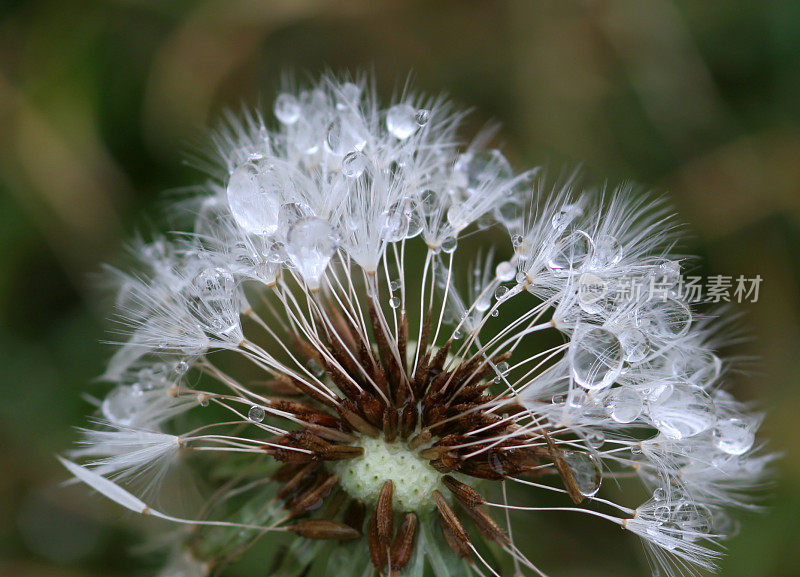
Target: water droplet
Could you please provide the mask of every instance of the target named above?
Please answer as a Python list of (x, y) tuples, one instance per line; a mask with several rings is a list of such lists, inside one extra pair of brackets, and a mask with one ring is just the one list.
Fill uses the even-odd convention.
[(679, 283), (681, 274), (681, 267), (679, 261), (670, 260), (666, 260), (656, 267), (655, 273), (658, 281), (662, 282), (666, 284), (675, 285)]
[(210, 403), (209, 397), (206, 395), (202, 393), (201, 393), (196, 396), (198, 404), (202, 407), (208, 407)]
[(209, 267), (199, 272), (192, 282), (198, 294), (205, 298), (217, 298), (222, 297), (226, 298), (230, 297), (235, 289), (236, 282), (233, 276), (227, 269), (220, 267)]
[(629, 328), (620, 332), (619, 337), (623, 350), (625, 362), (634, 363), (638, 363), (645, 359), (650, 349), (649, 343), (644, 333), (634, 328)]
[(178, 361), (175, 367), (175, 374), (182, 375), (189, 371), (190, 364), (186, 359)]
[(319, 150), (321, 144), (318, 129), (307, 121), (301, 118), (296, 124), (293, 133), (293, 138), (289, 141), (302, 153), (308, 155), (316, 154)]
[(139, 411), (142, 407), (143, 397), (142, 389), (135, 385), (119, 385), (107, 394), (101, 405), (101, 410), (105, 419), (116, 425), (127, 426), (131, 425), (134, 421)]
[(366, 144), (366, 138), (363, 133), (360, 120), (357, 116), (353, 115), (342, 114), (334, 119), (329, 125), (327, 131), (326, 142), (328, 150), (333, 154), (339, 156), (343, 156), (352, 151), (360, 151)]
[(502, 261), (496, 266), (495, 273), (498, 279), (502, 282), (506, 282), (514, 279), (516, 272), (516, 267), (508, 261)]
[(652, 330), (657, 334), (664, 337), (671, 338), (683, 336), (689, 331), (692, 320), (692, 313), (688, 305), (681, 301), (669, 298), (664, 302), (658, 302), (652, 312), (655, 323)]
[(521, 271), (516, 274), (515, 279), (518, 284), (522, 284), (526, 282), (527, 280), (527, 275), (525, 272)]
[(407, 236), (409, 229), (409, 219), (402, 206), (397, 205), (389, 210), (385, 216), (385, 229), (386, 240), (390, 242), (397, 242), (403, 240)]
[(280, 204), (280, 193), (283, 187), (280, 176), (261, 159), (251, 159), (235, 169), (231, 175), (227, 187), (227, 198), (232, 215), (238, 224), (248, 233), (259, 235), (272, 235), (278, 228), (278, 211)]
[(407, 215), (408, 217), (408, 230), (405, 238), (412, 238), (420, 234), (423, 230), (424, 226), (424, 222), (418, 211), (414, 211)]
[(390, 286), (391, 291), (395, 291), (399, 290), (402, 286), (402, 281), (399, 279), (395, 279), (391, 281)]
[(498, 149), (489, 149), (476, 152), (468, 152), (461, 155), (454, 166), (454, 175), (457, 185), (472, 192), (499, 179), (509, 179), (513, 173), (513, 169), (504, 155)]
[(406, 103), (402, 103), (394, 106), (388, 110), (386, 122), (389, 132), (398, 139), (404, 140), (411, 136), (420, 126), (417, 122), (416, 117), (416, 112), (412, 106)]
[(496, 370), (502, 374), (506, 373), (509, 369), (509, 363), (504, 361), (501, 362), (496, 364)]
[(720, 375), (722, 366), (721, 360), (716, 355), (709, 351), (700, 350), (689, 354), (677, 356), (673, 359), (672, 368), (673, 374), (678, 378), (687, 380), (705, 389), (715, 381)]
[(592, 454), (576, 451), (564, 451), (563, 458), (569, 466), (578, 489), (581, 494), (586, 497), (592, 497), (599, 491), (602, 480), (602, 472), (597, 458)]
[(490, 316), (493, 317), (498, 317), (499, 315), (499, 310), (495, 308), (490, 312)]
[(314, 290), (319, 288), (320, 281), (330, 260), (336, 251), (338, 240), (336, 232), (327, 221), (316, 217), (309, 217), (297, 221), (289, 230), (287, 235), (286, 252), (302, 277), (310, 289)]
[(608, 235), (601, 235), (594, 239), (593, 265), (603, 268), (611, 266), (618, 263), (622, 257), (622, 248), (619, 242), (614, 236)]
[(548, 262), (548, 267), (555, 271), (562, 271), (567, 272), (580, 269), (586, 261), (591, 249), (591, 238), (584, 231), (576, 230), (565, 235), (560, 238), (553, 247), (550, 258)]
[(683, 383), (679, 383), (667, 387), (650, 406), (650, 417), (658, 429), (667, 437), (673, 439), (681, 439), (693, 436), (707, 430), (713, 426), (716, 420), (711, 399), (703, 390), (696, 386)]
[(359, 103), (361, 95), (361, 89), (356, 83), (346, 82), (340, 87), (340, 94), (337, 95), (337, 109), (342, 110), (349, 108), (357, 107)]
[(572, 204), (564, 204), (560, 210), (553, 215), (551, 222), (553, 228), (559, 231), (563, 230), (575, 219), (582, 215), (583, 211), (578, 205)]
[(455, 330), (452, 334), (453, 341), (454, 340), (458, 340), (462, 338), (463, 336), (461, 331), (459, 330)]
[(389, 303), (390, 307), (394, 309), (400, 308), (401, 304), (401, 300), (400, 298), (395, 296), (395, 297), (390, 298)]
[(431, 114), (430, 110), (421, 108), (416, 111), (415, 118), (416, 122), (420, 127), (425, 126), (429, 122)]
[(510, 237), (512, 238), (511, 239), (512, 245), (516, 248), (521, 246), (523, 242), (523, 238), (521, 234), (515, 234)]
[(732, 417), (718, 421), (713, 431), (714, 444), (720, 450), (730, 455), (741, 455), (745, 453), (753, 446), (755, 439), (755, 430), (751, 423), (742, 418)]
[(671, 514), (670, 507), (666, 505), (659, 505), (654, 508), (653, 512), (653, 516), (656, 521), (660, 523), (664, 523), (670, 520)]
[(586, 436), (586, 442), (591, 448), (598, 449), (604, 445), (606, 439), (605, 434), (601, 431), (590, 431)]
[(508, 227), (518, 220), (520, 213), (520, 206), (517, 201), (511, 201), (505, 202), (496, 208), (495, 212), (498, 220), (503, 223)]
[(621, 387), (612, 390), (605, 404), (608, 415), (615, 421), (619, 423), (630, 423), (636, 420), (640, 415), (642, 411), (644, 402), (642, 397), (636, 390), (625, 387)]
[(467, 227), (471, 223), (472, 219), (468, 209), (461, 205), (451, 205), (447, 211), (446, 218), (447, 216), (447, 222), (451, 225), (454, 230), (459, 231)]
[(253, 422), (259, 423), (263, 421), (266, 415), (264, 408), (254, 405), (249, 409), (248, 414), (248, 419)]
[(437, 194), (432, 190), (427, 189), (420, 194), (419, 203), (421, 209), (424, 214), (429, 215), (433, 213), (437, 208), (439, 206)]
[(282, 123), (288, 125), (294, 124), (299, 120), (301, 113), (301, 108), (299, 103), (293, 95), (286, 93), (280, 93), (275, 101), (274, 110), (276, 118)]
[(587, 329), (576, 330), (573, 335), (569, 350), (569, 359), (575, 381), (584, 388), (591, 390), (601, 389), (610, 386), (619, 375), (622, 367), (622, 355), (620, 341), (614, 333), (604, 328), (595, 327)]
[(357, 178), (363, 174), (368, 164), (368, 160), (365, 154), (359, 151), (353, 151), (346, 154), (342, 162), (342, 174), (349, 178)]
[(509, 291), (508, 287), (504, 286), (501, 285), (495, 290), (494, 295), (497, 300), (500, 301), (509, 293)]
[(457, 241), (456, 237), (451, 235), (444, 238), (440, 245), (441, 251), (448, 254), (452, 254), (456, 250), (457, 246)]
[(666, 497), (667, 493), (665, 488), (663, 487), (657, 487), (653, 492), (653, 499), (656, 501), (663, 501)]
[(737, 535), (739, 531), (739, 524), (738, 520), (734, 519), (724, 511), (717, 509), (716, 508), (712, 516), (712, 526), (714, 534), (721, 536), (721, 538), (729, 539)]

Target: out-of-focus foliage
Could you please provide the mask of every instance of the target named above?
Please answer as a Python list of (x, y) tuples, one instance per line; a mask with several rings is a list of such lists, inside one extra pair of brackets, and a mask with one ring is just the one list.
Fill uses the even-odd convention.
[[(737, 354), (762, 358), (745, 373), (732, 376), (740, 397), (756, 399), (771, 411), (763, 429), (773, 448), (786, 452), (767, 514), (747, 519), (721, 570), (726, 577), (788, 577), (800, 574), (800, 423), (800, 123), (800, 4), (793, 0), (706, 2), (655, 0), (514, 1), (234, 0), (164, 2), (157, 0), (6, 1), (0, 9), (0, 298), (0, 574), (33, 576), (152, 575), (151, 555), (139, 555), (127, 515), (80, 489), (57, 486), (66, 476), (51, 455), (68, 447), (89, 406), (80, 394), (102, 386), (93, 382), (108, 352), (102, 319), (107, 310), (89, 281), (101, 262), (117, 260), (125, 238), (140, 230), (170, 228), (157, 214), (162, 190), (195, 183), (203, 177), (181, 163), (224, 108), (270, 101), (285, 72), (315, 75), (324, 70), (374, 70), (380, 94), (402, 89), (411, 70), (415, 88), (435, 93), (446, 89), (457, 102), (474, 106), (473, 125), (500, 120), (503, 149), (517, 165), (582, 163), (589, 178), (633, 179), (669, 192), (694, 234), (686, 249), (705, 256), (702, 273), (764, 277), (759, 303), (738, 305), (754, 339), (737, 347)], [(608, 550), (610, 538), (553, 525), (549, 519), (535, 523), (543, 565), (557, 568), (551, 575), (630, 575), (640, 565), (633, 547), (597, 566), (593, 549)], [(231, 575), (252, 575), (268, 566), (231, 568)]]

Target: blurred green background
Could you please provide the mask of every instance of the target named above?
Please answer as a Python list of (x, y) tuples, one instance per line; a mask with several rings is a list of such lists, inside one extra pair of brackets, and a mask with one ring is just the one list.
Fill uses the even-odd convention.
[[(134, 549), (137, 542), (129, 516), (85, 491), (63, 490), (57, 483), (66, 477), (52, 456), (68, 447), (89, 408), (80, 393), (102, 390), (94, 381), (110, 351), (103, 345), (106, 305), (90, 284), (101, 262), (116, 259), (125, 239), (138, 230), (162, 227), (163, 190), (198, 183), (203, 177), (181, 162), (225, 107), (269, 102), (285, 71), (315, 75), (324, 70), (375, 70), (379, 90), (387, 99), (412, 71), (414, 87), (429, 92), (447, 91), (459, 104), (474, 107), (473, 126), (494, 118), (502, 123), (502, 148), (519, 168), (545, 162), (554, 167), (582, 162), (590, 181), (631, 179), (670, 194), (694, 234), (687, 248), (705, 258), (702, 273), (764, 277), (759, 303), (736, 306), (753, 338), (734, 353), (761, 359), (754, 371), (733, 378), (737, 394), (770, 409), (763, 431), (774, 449), (785, 452), (767, 515), (747, 517), (721, 568), (724, 577), (800, 576), (800, 95), (800, 3), (795, 0), (727, 1), (650, 0), (532, 1), (225, 0), (7, 1), (0, 3), (0, 494), (0, 575), (16, 576), (150, 575), (152, 571)], [(542, 552), (553, 575), (646, 575), (628, 542), (588, 532), (571, 534), (563, 550)], [(606, 563), (616, 543), (621, 561)]]

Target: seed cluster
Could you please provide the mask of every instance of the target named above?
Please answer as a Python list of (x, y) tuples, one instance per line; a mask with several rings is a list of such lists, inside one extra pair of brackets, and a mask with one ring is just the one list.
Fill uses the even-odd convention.
[[(481, 507), (485, 501), (478, 491), (450, 474), (497, 481), (536, 470), (536, 475), (557, 472), (576, 503), (583, 499), (563, 455), (544, 429), (534, 433), (522, 430), (513, 416), (525, 412), (512, 396), (491, 394), (490, 389), (497, 365), (508, 359), (508, 352), (491, 359), (475, 356), (455, 364), (449, 363), (452, 338), (437, 350), (429, 344), (431, 324), (430, 314), (425, 322), (417, 354), (407, 355), (407, 320), (401, 316), (401, 339), (395, 343), (403, 358), (418, 358), (412, 367), (393, 356), (373, 305), (370, 314), (377, 351), (358, 345), (353, 328), (336, 309), (327, 312), (335, 321), (336, 333), (326, 340), (327, 349), (338, 364), (332, 364), (294, 334), (295, 346), (324, 368), (326, 377), (337, 386), (341, 397), (335, 404), (307, 389), (302, 382), (286, 382), (301, 394), (310, 393), (305, 401), (272, 400), (271, 407), (294, 414), (304, 425), (302, 429), (272, 439), (262, 450), (285, 464), (272, 479), (285, 484), (278, 494), (294, 518), (313, 513), (342, 486), (333, 471), (343, 470), (336, 462), (362, 458), (365, 453), (363, 439), (379, 439), (378, 444), (401, 444), (441, 474), (441, 489), (449, 491), (482, 536), (504, 545), (510, 544), (504, 529)], [(374, 478), (360, 481), (381, 486), (375, 502), (364, 502), (344, 492), (332, 508), (323, 509), (324, 518), (298, 522), (288, 528), (308, 539), (354, 539), (366, 533), (372, 562), (377, 570), (394, 576), (402, 570), (412, 554), (418, 511), (436, 507), (445, 540), (457, 555), (472, 560), (472, 544), (461, 520), (439, 489), (431, 489), (428, 503), (417, 501), (414, 511), (399, 507), (394, 494), (398, 479)], [(395, 512), (405, 515), (398, 529), (394, 531)], [(339, 509), (343, 509), (342, 521), (336, 521)], [(355, 359), (345, 351), (359, 351)], [(366, 515), (369, 519), (366, 532), (363, 525)]]

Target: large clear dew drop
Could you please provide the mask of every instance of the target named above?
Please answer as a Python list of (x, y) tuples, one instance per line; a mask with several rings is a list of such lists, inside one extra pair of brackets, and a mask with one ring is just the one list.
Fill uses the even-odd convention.
[(573, 376), (576, 382), (583, 387), (590, 390), (597, 390), (605, 388), (611, 385), (619, 375), (622, 367), (622, 351), (619, 339), (613, 332), (600, 327), (588, 328), (581, 328), (576, 330), (569, 348), (569, 359)]
[(635, 421), (642, 413), (644, 402), (642, 395), (637, 391), (633, 389), (625, 387), (619, 387), (611, 391), (605, 402), (605, 406), (607, 413), (615, 422), (625, 424)]
[(141, 408), (143, 400), (143, 392), (140, 386), (134, 385), (119, 385), (106, 396), (101, 405), (101, 410), (105, 419), (116, 425), (123, 426), (129, 426), (133, 424)]
[(715, 446), (722, 451), (731, 455), (741, 455), (747, 452), (753, 445), (755, 441), (755, 427), (744, 418), (733, 417), (719, 420), (716, 425), (713, 431), (713, 435)]
[(227, 198), (231, 212), (237, 223), (248, 233), (264, 236), (274, 234), (278, 227), (278, 213), (280, 202), (282, 186), (280, 178), (264, 159), (251, 159), (236, 168), (231, 175), (227, 187)]
[(287, 93), (281, 93), (276, 99), (274, 106), (274, 112), (277, 119), (282, 123), (288, 125), (294, 124), (299, 120), (301, 113), (301, 107), (296, 97)]
[(567, 272), (580, 269), (586, 262), (592, 248), (592, 240), (584, 231), (576, 230), (565, 234), (555, 243), (552, 249), (551, 256), (547, 263), (549, 268), (556, 272)]
[(359, 151), (353, 151), (348, 153), (347, 153), (342, 161), (342, 174), (349, 178), (357, 178), (361, 176), (367, 168), (369, 161), (365, 154)]
[(602, 480), (602, 472), (598, 460), (595, 456), (588, 453), (577, 451), (564, 451), (563, 456), (564, 460), (570, 468), (573, 478), (580, 493), (585, 497), (592, 497), (599, 491)]
[(678, 383), (667, 387), (650, 406), (649, 414), (651, 419), (662, 434), (671, 439), (682, 439), (694, 436), (703, 432), (714, 426), (716, 420), (713, 403), (707, 393), (698, 387), (687, 383)]
[(389, 131), (393, 136), (401, 140), (409, 138), (420, 126), (417, 121), (417, 112), (413, 107), (406, 103), (401, 103), (390, 108), (387, 113), (386, 124)]
[(314, 290), (319, 288), (320, 281), (337, 247), (338, 241), (338, 236), (335, 230), (327, 221), (316, 217), (309, 217), (298, 220), (290, 229), (287, 236), (286, 251), (297, 270), (310, 289)]
[(234, 304), (236, 281), (231, 272), (225, 268), (212, 266), (199, 271), (193, 280), (191, 290), (190, 299), (193, 304), (193, 312), (203, 329), (209, 332), (227, 336), (237, 336), (240, 329), (240, 321), (238, 309)]
[(473, 152), (467, 152), (461, 155), (454, 166), (454, 176), (457, 184), (471, 192), (494, 181), (510, 179), (513, 174), (513, 170), (507, 158), (498, 149), (490, 149)]

